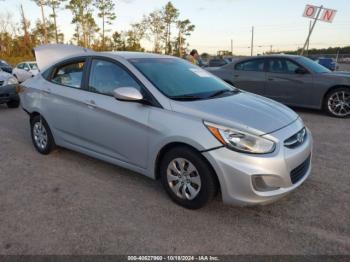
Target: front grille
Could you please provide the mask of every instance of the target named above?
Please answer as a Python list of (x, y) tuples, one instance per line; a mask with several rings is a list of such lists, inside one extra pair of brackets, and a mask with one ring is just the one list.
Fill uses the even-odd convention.
[(291, 171), (290, 176), (292, 183), (294, 184), (301, 180), (304, 177), (308, 170), (310, 166), (311, 160), (311, 154), (304, 162), (297, 167)]
[(5, 81), (0, 81), (0, 86), (2, 86), (4, 82)]

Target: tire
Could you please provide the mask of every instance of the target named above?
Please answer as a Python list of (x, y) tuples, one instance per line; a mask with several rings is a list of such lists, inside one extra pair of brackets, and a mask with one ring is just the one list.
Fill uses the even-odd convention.
[(56, 146), (50, 129), (47, 123), (44, 118), (43, 118), (39, 115), (32, 117), (30, 121), (32, 142), (34, 146), (39, 153), (46, 155), (50, 153), (55, 147)]
[(18, 108), (20, 104), (20, 101), (18, 100), (14, 100), (7, 102), (7, 107), (10, 108)]
[[(189, 209), (199, 209), (209, 202), (216, 194), (218, 190), (218, 183), (215, 174), (212, 169), (199, 153), (188, 147), (184, 146), (180, 146), (169, 150), (162, 159), (160, 165), (160, 174), (163, 187), (172, 200), (179, 205)], [(182, 165), (184, 172), (180, 171)]]
[(349, 117), (350, 115), (350, 88), (345, 87), (341, 87), (332, 90), (327, 94), (325, 98), (323, 107), (325, 112), (329, 115), (333, 117), (342, 118)]

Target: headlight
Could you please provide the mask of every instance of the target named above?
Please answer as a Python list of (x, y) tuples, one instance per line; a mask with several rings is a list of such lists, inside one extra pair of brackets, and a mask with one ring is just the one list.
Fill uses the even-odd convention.
[(9, 78), (5, 81), (3, 85), (9, 85), (18, 84), (18, 82), (16, 78), (12, 77)]
[(275, 143), (272, 141), (265, 138), (230, 128), (221, 126), (206, 122), (204, 123), (211, 133), (224, 145), (230, 149), (235, 151), (254, 154), (264, 154), (269, 153), (274, 151), (275, 147)]

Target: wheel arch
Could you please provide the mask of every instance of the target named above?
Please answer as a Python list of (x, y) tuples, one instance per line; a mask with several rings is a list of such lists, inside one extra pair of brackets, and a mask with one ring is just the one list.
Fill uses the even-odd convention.
[(328, 89), (323, 96), (322, 101), (322, 108), (324, 107), (326, 100), (327, 97), (330, 93), (331, 92), (336, 89), (341, 88), (346, 88), (350, 89), (350, 85), (346, 85), (342, 84), (344, 85), (335, 85), (329, 88)]
[(155, 161), (154, 168), (155, 179), (158, 180), (160, 177), (160, 164), (163, 158), (166, 153), (167, 152), (173, 148), (178, 147), (186, 147), (193, 151), (198, 153), (201, 157), (207, 164), (210, 169), (215, 176), (215, 179), (219, 190), (221, 190), (220, 183), (219, 179), (215, 171), (215, 170), (207, 158), (197, 149), (191, 145), (181, 142), (170, 142), (162, 147), (158, 153)]

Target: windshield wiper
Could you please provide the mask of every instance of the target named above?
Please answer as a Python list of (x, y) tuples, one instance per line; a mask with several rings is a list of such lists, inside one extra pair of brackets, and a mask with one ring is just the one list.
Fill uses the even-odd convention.
[(183, 95), (179, 96), (170, 96), (171, 99), (182, 101), (190, 101), (203, 99), (203, 97), (192, 95)]
[(240, 91), (237, 89), (233, 89), (231, 90), (225, 89), (221, 90), (220, 90), (213, 93), (209, 96), (207, 97), (210, 98), (216, 97), (222, 95), (226, 93), (237, 93)]

